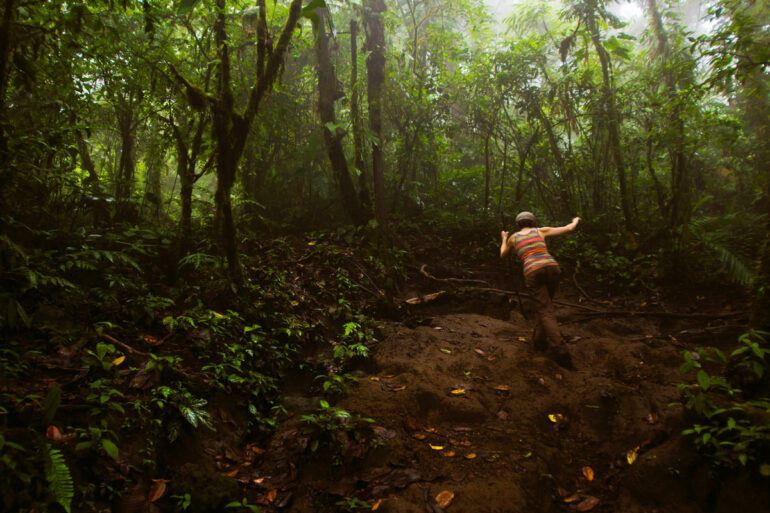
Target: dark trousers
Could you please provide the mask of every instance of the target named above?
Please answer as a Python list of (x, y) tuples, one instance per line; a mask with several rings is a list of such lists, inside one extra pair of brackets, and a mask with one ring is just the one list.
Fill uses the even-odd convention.
[(535, 326), (533, 336), (533, 342), (536, 350), (545, 350), (549, 347), (556, 348), (563, 347), (564, 343), (556, 318), (552, 300), (558, 289), (561, 272), (558, 266), (548, 266), (536, 270), (525, 276), (525, 285), (529, 290), (535, 305)]

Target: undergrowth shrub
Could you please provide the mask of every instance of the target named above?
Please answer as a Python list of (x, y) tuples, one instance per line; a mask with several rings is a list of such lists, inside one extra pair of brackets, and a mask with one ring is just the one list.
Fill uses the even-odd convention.
[(684, 435), (692, 437), (697, 448), (717, 466), (730, 468), (745, 467), (756, 469), (764, 476), (770, 476), (770, 345), (768, 341), (769, 332), (751, 331), (739, 337), (739, 346), (727, 358), (720, 350), (698, 348), (695, 352), (684, 351), (684, 361), (680, 369), (681, 373), (695, 372), (695, 383), (684, 383), (679, 385), (683, 405), (692, 425), (683, 431)]

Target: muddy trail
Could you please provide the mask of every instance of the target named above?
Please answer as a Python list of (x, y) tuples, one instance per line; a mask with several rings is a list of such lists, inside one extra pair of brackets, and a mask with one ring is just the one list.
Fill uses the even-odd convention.
[[(320, 397), (305, 397), (306, 383), (298, 382), (287, 390), (287, 417), (250, 467), (238, 471), (239, 480), (252, 486), (264, 511), (504, 512), (592, 511), (643, 512), (721, 512), (744, 506), (756, 511), (769, 501), (768, 493), (744, 475), (716, 475), (680, 433), (686, 426), (681, 407), (670, 404), (679, 400), (677, 384), (695, 377), (679, 375), (683, 352), (710, 345), (729, 352), (742, 328), (733, 319), (739, 305), (707, 299), (679, 314), (644, 298), (615, 299), (613, 303), (587, 300), (567, 281), (556, 309), (575, 367), (568, 371), (534, 350), (531, 340), (532, 322), (499, 278), (484, 277), (488, 285), (432, 276), (424, 267), (404, 294), (412, 299), (407, 319), (383, 321), (382, 335), (368, 358), (351, 373), (358, 379), (352, 388), (329, 407), (348, 411), (356, 428), (334, 434), (333, 444), (317, 446), (303, 428), (302, 415), (317, 413)], [(365, 434), (369, 428), (378, 446), (367, 451)], [(449, 269), (444, 276), (462, 276), (461, 271)], [(357, 420), (359, 416), (374, 419), (372, 424)]]

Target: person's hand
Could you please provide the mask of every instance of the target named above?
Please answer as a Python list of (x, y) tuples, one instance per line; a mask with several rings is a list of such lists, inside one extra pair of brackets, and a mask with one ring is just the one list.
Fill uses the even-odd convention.
[(574, 217), (572, 221), (572, 223), (574, 223), (576, 225), (583, 219), (579, 217)]
[(501, 236), (503, 241), (507, 241), (507, 240), (509, 236), (509, 232), (504, 230), (501, 232)]

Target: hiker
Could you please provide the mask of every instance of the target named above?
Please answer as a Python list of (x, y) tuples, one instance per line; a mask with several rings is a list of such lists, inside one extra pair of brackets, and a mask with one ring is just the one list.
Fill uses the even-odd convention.
[(536, 351), (548, 351), (550, 356), (560, 365), (566, 368), (572, 368), (572, 361), (557, 323), (552, 301), (557, 290), (561, 272), (558, 264), (546, 247), (545, 238), (571, 232), (582, 219), (576, 216), (569, 224), (559, 227), (537, 227), (536, 219), (533, 213), (525, 211), (518, 214), (516, 218), (516, 227), (518, 231), (511, 235), (506, 231), (501, 231), (502, 241), (500, 252), (501, 258), (506, 256), (514, 247), (522, 262), (525, 285), (529, 290), (536, 307), (536, 315), (533, 342)]

